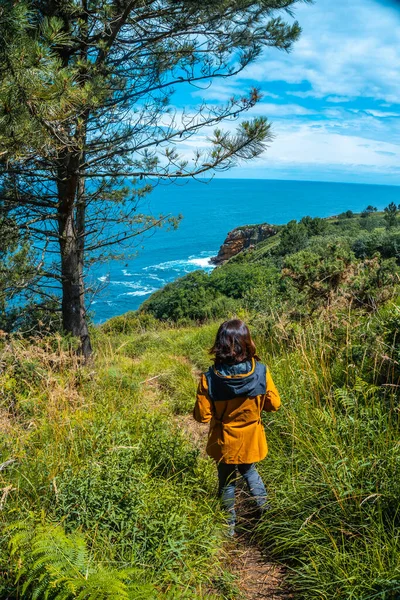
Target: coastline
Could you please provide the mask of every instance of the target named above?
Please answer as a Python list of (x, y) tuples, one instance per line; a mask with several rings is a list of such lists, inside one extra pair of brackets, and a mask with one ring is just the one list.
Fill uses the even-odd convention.
[[(112, 317), (134, 310), (156, 290), (184, 275), (199, 268), (212, 269), (206, 260), (217, 254), (229, 231), (249, 223), (258, 224), (266, 222), (281, 225), (307, 215), (328, 218), (348, 209), (359, 212), (371, 203), (381, 209), (393, 200), (399, 200), (398, 188), (391, 186), (372, 186), (353, 184), (306, 182), (279, 180), (246, 180), (220, 178), (206, 184), (192, 180), (184, 185), (159, 186), (142, 202), (141, 211), (155, 214), (165, 213), (176, 214), (182, 213), (184, 217), (177, 230), (158, 230), (140, 240), (138, 245), (132, 248), (132, 256), (124, 261), (113, 261), (94, 267), (89, 274), (88, 284), (96, 288), (100, 286), (101, 290), (93, 299), (90, 309), (94, 315), (94, 323), (101, 323)], [(101, 278), (105, 278), (109, 283), (105, 286)]]

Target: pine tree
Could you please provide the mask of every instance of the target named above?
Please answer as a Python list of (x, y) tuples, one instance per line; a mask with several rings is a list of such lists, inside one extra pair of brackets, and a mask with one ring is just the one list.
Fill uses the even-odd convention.
[(396, 223), (398, 212), (398, 208), (394, 202), (391, 202), (388, 206), (384, 208), (384, 214), (385, 212), (384, 219), (385, 219), (387, 228), (389, 228), (393, 227)]
[[(34, 280), (38, 270), (33, 266), (33, 258), (30, 251), (28, 241), (21, 238), (18, 226), (14, 221), (3, 214), (0, 205), (0, 330), (4, 330), (8, 331), (12, 329), (18, 315), (18, 308), (13, 305), (13, 300), (16, 296), (26, 292)], [(11, 309), (7, 310), (9, 304), (11, 305)]]
[[(87, 357), (91, 351), (85, 304), (85, 277), (91, 262), (121, 255), (132, 245), (132, 238), (168, 221), (165, 215), (158, 218), (140, 213), (140, 201), (159, 179), (174, 181), (228, 168), (240, 160), (247, 160), (259, 155), (271, 139), (270, 125), (264, 117), (239, 122), (234, 133), (219, 128), (221, 121), (235, 120), (258, 103), (262, 96), (256, 89), (232, 98), (224, 105), (214, 106), (201, 102), (195, 113), (172, 108), (173, 93), (180, 86), (207, 86), (215, 79), (233, 77), (258, 58), (264, 48), (271, 46), (288, 52), (301, 32), (297, 21), (287, 24), (279, 14), (293, 8), (300, 0), (117, 0), (27, 0), (16, 3), (5, 0), (0, 17), (0, 62), (4, 76), (0, 89), (0, 157), (1, 199), (23, 231), (28, 231), (34, 245), (54, 257), (54, 264), (46, 263), (38, 292), (52, 286), (61, 287), (63, 326), (66, 331), (81, 338), (83, 352)], [(196, 149), (190, 159), (178, 153), (179, 142), (214, 127), (207, 150)]]

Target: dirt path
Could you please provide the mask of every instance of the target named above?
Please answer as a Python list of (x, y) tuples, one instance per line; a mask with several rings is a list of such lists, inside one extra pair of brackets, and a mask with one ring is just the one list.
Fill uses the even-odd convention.
[(284, 569), (278, 565), (269, 561), (264, 558), (260, 549), (249, 540), (240, 537), (229, 552), (230, 570), (238, 577), (238, 584), (243, 596), (247, 600), (288, 600), (294, 597), (288, 591), (285, 581), (285, 576)]
[[(270, 561), (263, 555), (262, 551), (252, 539), (252, 533), (255, 525), (254, 516), (245, 513), (249, 505), (248, 493), (239, 486), (236, 504), (238, 518), (237, 529), (239, 533), (232, 542), (227, 542), (224, 551), (224, 561), (227, 570), (236, 576), (237, 584), (241, 594), (240, 598), (244, 600), (289, 600), (294, 598), (285, 581), (285, 570), (282, 566)], [(200, 424), (195, 422), (191, 414), (178, 415), (174, 418), (177, 424), (200, 452), (204, 457), (209, 427), (209, 424)], [(145, 382), (149, 392), (157, 399), (158, 378), (154, 377)], [(200, 373), (197, 369), (193, 367), (193, 375), (197, 379)], [(189, 362), (186, 358), (182, 357), (182, 361)]]
[[(251, 517), (245, 513), (248, 500), (246, 492), (240, 491), (237, 500), (238, 530), (243, 532), (226, 546), (226, 568), (237, 577), (238, 586), (244, 600), (289, 600), (294, 598), (285, 581), (285, 572), (284, 568), (266, 558), (260, 549), (252, 539), (251, 530), (255, 527)], [(209, 426), (196, 423), (190, 414), (177, 417), (177, 422), (200, 451), (204, 455)]]

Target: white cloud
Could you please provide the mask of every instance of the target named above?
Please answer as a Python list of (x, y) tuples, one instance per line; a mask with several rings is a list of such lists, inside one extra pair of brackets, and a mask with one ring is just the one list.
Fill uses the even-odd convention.
[(351, 97), (341, 96), (328, 96), (327, 99), (328, 102), (335, 103), (341, 103), (348, 102), (352, 99)]
[[(217, 81), (213, 81), (211, 85), (204, 87), (200, 87), (190, 93), (194, 98), (198, 98), (210, 101), (218, 101), (225, 102), (234, 96), (241, 96), (245, 94), (248, 95), (249, 87), (247, 84), (244, 88), (243, 82), (237, 81), (233, 81), (221, 83)], [(262, 91), (262, 96), (274, 99), (279, 99), (279, 95), (268, 91)]]
[(277, 137), (265, 155), (257, 160), (268, 164), (272, 162), (283, 164), (288, 163), (299, 165), (303, 163), (338, 165), (350, 167), (360, 165), (367, 167), (381, 168), (385, 169), (398, 167), (400, 163), (400, 146), (387, 142), (371, 140), (367, 144), (365, 138), (354, 135), (350, 135), (335, 133), (322, 126), (317, 129), (311, 125), (304, 124), (296, 128), (277, 127)]
[(281, 97), (277, 94), (275, 94), (270, 92), (262, 91), (262, 96), (265, 97), (269, 97), (274, 99), (278, 99)]
[(294, 104), (279, 104), (263, 102), (260, 102), (251, 109), (249, 110), (247, 114), (252, 115), (262, 115), (268, 117), (276, 117), (280, 118), (285, 117), (303, 116), (310, 115), (315, 115), (317, 111), (310, 109), (306, 108), (300, 105)]
[[(364, 112), (378, 118), (387, 118), (400, 117), (400, 113), (396, 112), (383, 111), (374, 109), (364, 109)], [(358, 111), (361, 112), (363, 111)]]
[(239, 82), (229, 82), (219, 83), (218, 81), (214, 81), (211, 85), (204, 87), (200, 87), (191, 93), (193, 97), (207, 100), (220, 101), (224, 102), (229, 100), (233, 96), (239, 95), (244, 92), (241, 90), (241, 86)]
[[(295, 14), (303, 29), (303, 34), (289, 55), (271, 48), (235, 80), (214, 82), (211, 87), (192, 92), (192, 97), (218, 102), (227, 100), (234, 95), (240, 95), (253, 84), (262, 87), (265, 98), (245, 115), (222, 126), (232, 132), (243, 117), (263, 115), (272, 120), (275, 140), (262, 156), (242, 167), (246, 173), (272, 169), (299, 174), (303, 167), (305, 172), (333, 173), (332, 177), (340, 178), (340, 172), (350, 179), (360, 172), (371, 179), (374, 175), (381, 181), (387, 176), (391, 183), (400, 181), (400, 3), (396, 4), (387, 0), (318, 0), (312, 5), (299, 4)], [(206, 147), (209, 133), (203, 130), (202, 135), (194, 136), (182, 151), (186, 154), (194, 147)], [(303, 89), (296, 89), (293, 84), (301, 84)], [(289, 97), (295, 101), (285, 103)]]
[(294, 85), (309, 81), (311, 92), (297, 92), (296, 95), (322, 97), (329, 95), (346, 97), (367, 96), (394, 102), (400, 102), (400, 12), (399, 7), (374, 0), (354, 0), (350, 3), (346, 1), (319, 0), (313, 5), (300, 5), (295, 14), (303, 29), (302, 35), (290, 54), (286, 55), (275, 50), (265, 52), (264, 59), (248, 67), (243, 75), (248, 78), (263, 81), (283, 80)]
[[(313, 165), (317, 169), (322, 166), (332, 166), (355, 170), (360, 169), (372, 169), (383, 171), (400, 170), (400, 145), (382, 140), (370, 139), (341, 130), (335, 131), (330, 124), (322, 121), (312, 121), (308, 123), (294, 122), (290, 120), (276, 122), (273, 131), (275, 135), (274, 141), (260, 157), (246, 164), (246, 168), (257, 169), (261, 167), (283, 167), (307, 165)], [(208, 128), (190, 139), (179, 144), (179, 151), (182, 156), (189, 159), (194, 149), (199, 148), (204, 149), (209, 146), (208, 136), (211, 136), (213, 128)], [(237, 126), (238, 121), (231, 121), (223, 128), (233, 132)]]

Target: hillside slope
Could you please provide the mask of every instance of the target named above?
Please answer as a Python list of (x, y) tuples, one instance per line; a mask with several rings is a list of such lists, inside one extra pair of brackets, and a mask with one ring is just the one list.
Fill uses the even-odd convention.
[[(45, 590), (72, 591), (65, 598), (75, 598), (74, 589), (84, 581), (87, 569), (93, 581), (85, 582), (82, 598), (88, 598), (93, 584), (96, 598), (226, 598), (231, 584), (224, 574), (223, 557), (218, 557), (224, 533), (221, 515), (216, 503), (214, 469), (198, 452), (176, 420), (176, 415), (190, 411), (196, 387), (194, 371), (204, 360), (201, 339), (209, 343), (211, 331), (198, 332), (153, 329), (126, 334), (94, 330), (96, 357), (92, 365), (84, 366), (64, 348), (64, 340), (56, 338), (30, 343), (15, 339), (5, 340), (0, 353), (3, 368), (0, 384), (4, 391), (1, 407), (1, 517), (3, 528), (0, 555), (0, 570), (4, 575), (0, 587), (0, 597), (17, 594), (16, 575), (28, 584), (26, 597), (31, 598), (36, 591), (42, 599)], [(67, 561), (57, 558), (59, 551), (69, 556), (77, 571), (69, 573)]]
[[(203, 437), (192, 435), (198, 425), (187, 426), (193, 404), (198, 370), (208, 366), (207, 348), (211, 345), (218, 323), (176, 329), (148, 318), (128, 315), (111, 320), (100, 330), (95, 330), (96, 358), (93, 366), (84, 366), (63, 348), (64, 340), (55, 338), (33, 343), (5, 339), (2, 349), (1, 477), (3, 534), (0, 555), (2, 573), (1, 597), (23, 597), (14, 582), (16, 574), (27, 583), (26, 598), (38, 589), (64, 590), (79, 583), (86, 594), (93, 585), (99, 598), (213, 598), (217, 600), (240, 597), (240, 584), (229, 573), (224, 536), (223, 518), (216, 502), (216, 467), (200, 452)], [(259, 353), (268, 363), (283, 397), (283, 410), (264, 418), (271, 454), (259, 465), (269, 490), (271, 511), (253, 532), (268, 555), (287, 565), (289, 581), (303, 598), (396, 598), (399, 582), (399, 526), (400, 462), (398, 397), (400, 350), (397, 334), (400, 323), (400, 308), (391, 303), (371, 317), (338, 314), (335, 322), (321, 318), (310, 325), (289, 330), (280, 323), (273, 339), (253, 323)], [(72, 573), (58, 557), (61, 548), (77, 566)]]
[(197, 271), (165, 286), (143, 303), (142, 310), (153, 315), (158, 319), (182, 322), (189, 320), (202, 321), (215, 318), (222, 318), (243, 308), (249, 311), (255, 311), (271, 321), (271, 327), (280, 315), (294, 319), (308, 317), (325, 309), (336, 305), (357, 307), (365, 311), (374, 311), (379, 305), (396, 296), (400, 277), (400, 220), (399, 216), (389, 225), (385, 214), (375, 212), (357, 216), (349, 211), (340, 217), (325, 219), (305, 217), (298, 222), (292, 221), (281, 227), (275, 235), (238, 254), (208, 274), (203, 271)]
[[(2, 527), (0, 542), (0, 598), (74, 598), (228, 600), (253, 597), (254, 585), (240, 571), (240, 558), (224, 538), (224, 521), (216, 497), (216, 466), (204, 456), (204, 430), (190, 419), (199, 372), (209, 365), (208, 352), (221, 319), (235, 313), (248, 321), (256, 340), (258, 354), (269, 365), (283, 400), (281, 411), (263, 417), (271, 454), (259, 465), (268, 489), (271, 508), (260, 523), (243, 522), (253, 542), (259, 545), (260, 557), (286, 566), (276, 583), (291, 587), (296, 598), (317, 599), (397, 600), (400, 592), (400, 449), (399, 440), (400, 336), (399, 267), (400, 229), (397, 222), (388, 227), (381, 214), (324, 221), (310, 218), (283, 227), (277, 235), (215, 269), (210, 276), (200, 271), (167, 286), (148, 300), (141, 311), (117, 317), (93, 331), (95, 355), (92, 365), (83, 365), (70, 348), (70, 341), (58, 336), (26, 340), (4, 335), (0, 341), (0, 516)], [(256, 563), (246, 568), (255, 574)]]

